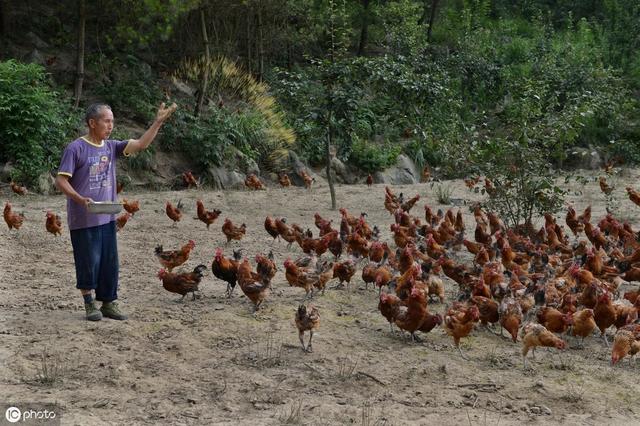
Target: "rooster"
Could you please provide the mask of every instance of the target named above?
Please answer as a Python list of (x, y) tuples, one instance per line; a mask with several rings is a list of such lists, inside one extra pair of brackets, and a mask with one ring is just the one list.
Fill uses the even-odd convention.
[(182, 216), (182, 212), (183, 206), (180, 199), (175, 207), (174, 207), (171, 202), (167, 201), (166, 204), (166, 214), (173, 222), (173, 226), (176, 226), (179, 221), (181, 220)]
[(184, 186), (188, 188), (189, 190), (192, 186), (196, 188), (198, 187), (198, 182), (194, 176), (191, 171), (187, 171), (182, 174), (182, 178)]
[(221, 248), (216, 248), (215, 255), (211, 265), (212, 272), (215, 277), (227, 283), (226, 294), (229, 299), (231, 297), (237, 283), (237, 274), (239, 263), (241, 256), (239, 250), (233, 252), (233, 258), (228, 258), (224, 257), (223, 252)]
[(299, 171), (299, 176), (303, 179), (305, 188), (310, 189), (313, 182), (315, 182), (315, 178), (311, 177), (307, 171), (303, 170)]
[[(314, 331), (319, 328), (320, 322), (319, 310), (313, 305), (309, 305), (307, 308), (305, 305), (300, 305), (297, 310), (295, 317), (295, 323), (299, 333), (299, 338), (304, 352), (312, 353), (312, 339)], [(305, 331), (309, 331), (310, 333), (309, 344), (305, 347), (303, 336)]]
[(61, 217), (58, 215), (50, 211), (46, 211), (46, 220), (45, 224), (46, 230), (54, 235), (61, 235), (62, 226)]
[(243, 238), (246, 233), (246, 224), (242, 223), (239, 227), (234, 225), (233, 224), (230, 219), (226, 218), (222, 227), (222, 231), (227, 239), (226, 245), (232, 240), (236, 240), (239, 241)]
[(164, 251), (162, 245), (158, 245), (155, 250), (155, 254), (161, 264), (171, 272), (175, 268), (185, 263), (189, 258), (190, 253), (195, 246), (195, 242), (193, 240), (189, 240), (187, 243), (178, 250)]
[(197, 203), (197, 218), (193, 218), (199, 220), (206, 224), (207, 229), (209, 229), (210, 225), (215, 222), (215, 221), (219, 216), (221, 214), (221, 210), (215, 209), (211, 211), (205, 209), (203, 202), (201, 200), (197, 200), (196, 205)]
[(162, 269), (158, 272), (158, 278), (162, 281), (164, 289), (170, 292), (182, 295), (182, 298), (178, 301), (182, 302), (188, 293), (192, 293), (193, 299), (194, 301), (196, 297), (195, 291), (199, 291), (198, 286), (203, 276), (203, 272), (208, 268), (202, 264), (195, 267), (194, 272), (178, 274), (172, 273)]
[(22, 226), (24, 219), (24, 213), (15, 213), (12, 209), (12, 205), (8, 202), (6, 202), (4, 209), (3, 215), (4, 219), (8, 226), (10, 230), (14, 229), (18, 230)]
[(237, 278), (238, 284), (245, 295), (254, 305), (254, 315), (258, 310), (263, 302), (268, 296), (270, 292), (270, 283), (265, 284), (256, 279), (257, 274), (253, 272), (247, 259), (245, 258), (238, 267)]

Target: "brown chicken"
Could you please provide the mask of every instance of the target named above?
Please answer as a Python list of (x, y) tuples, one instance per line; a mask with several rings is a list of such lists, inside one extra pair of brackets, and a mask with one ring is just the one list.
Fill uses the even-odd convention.
[(164, 251), (162, 245), (158, 245), (155, 249), (155, 255), (158, 259), (161, 264), (171, 272), (175, 268), (185, 263), (189, 258), (190, 253), (195, 246), (195, 242), (193, 240), (189, 240), (181, 249), (177, 250), (168, 251)]
[(601, 190), (605, 195), (609, 195), (613, 192), (614, 188), (614, 187), (609, 186), (604, 176), (600, 176), (599, 179), (599, 185)]
[(211, 211), (205, 209), (204, 205), (201, 199), (196, 201), (197, 207), (197, 218), (201, 221), (206, 224), (207, 229), (209, 229), (210, 225), (214, 223), (221, 213), (221, 210), (215, 209)]
[(126, 186), (124, 182), (122, 181), (118, 181), (116, 184), (116, 188), (117, 194), (119, 194), (123, 191), (125, 186)]
[(46, 220), (45, 224), (46, 230), (54, 235), (61, 235), (62, 225), (61, 216), (57, 215), (50, 211), (46, 211)]
[(127, 199), (123, 199), (123, 208), (124, 208), (126, 212), (130, 213), (132, 216), (136, 214), (135, 213), (139, 211), (140, 207), (140, 205), (138, 200), (128, 201)]
[(168, 272), (164, 269), (161, 269), (158, 274), (158, 278), (162, 281), (164, 289), (170, 292), (182, 295), (182, 297), (179, 301), (181, 302), (188, 293), (192, 293), (193, 301), (197, 298), (195, 292), (200, 290), (198, 288), (200, 282), (203, 277), (203, 272), (208, 268), (204, 265), (198, 265), (192, 272), (188, 273), (175, 274), (175, 273)]
[(409, 212), (420, 199), (420, 195), (416, 194), (415, 196), (405, 202), (400, 204), (400, 208), (404, 211)]
[(283, 187), (287, 187), (291, 186), (291, 182), (289, 177), (286, 173), (282, 172), (281, 172), (278, 177), (278, 181), (281, 186)]
[(27, 193), (28, 192), (26, 187), (21, 186), (16, 183), (12, 181), (10, 183), (11, 190), (15, 193), (19, 195), (26, 195)]
[(347, 284), (347, 288), (348, 290), (351, 279), (356, 271), (355, 261), (351, 258), (338, 263), (333, 264), (333, 278), (338, 278), (339, 282), (339, 287), (342, 287), (344, 282), (348, 283)]
[(309, 276), (310, 270), (307, 268), (299, 267), (289, 258), (284, 261), (285, 277), (290, 286), (302, 288), (306, 291), (305, 298), (306, 299), (313, 296), (313, 279)]
[(366, 183), (368, 187), (371, 187), (373, 183), (373, 178), (371, 174), (369, 174), (366, 179)]
[(479, 313), (479, 320), (483, 326), (487, 327), (489, 323), (494, 324), (499, 321), (499, 307), (498, 303), (494, 300), (487, 297), (481, 296), (471, 296), (470, 303), (478, 307)]
[(583, 345), (584, 338), (590, 336), (593, 332), (597, 326), (594, 317), (594, 311), (591, 309), (585, 308), (578, 311), (573, 314), (573, 325), (571, 331), (572, 336), (581, 337), (581, 345)]
[(514, 297), (505, 297), (502, 301), (499, 309), (500, 321), (500, 325), (509, 332), (514, 343), (517, 342), (518, 331), (522, 322), (523, 313), (519, 302)]
[(580, 233), (584, 231), (584, 224), (578, 220), (577, 214), (573, 206), (569, 206), (566, 217), (566, 224), (571, 230), (575, 237)]
[(568, 328), (573, 323), (572, 314), (564, 314), (558, 310), (548, 306), (544, 306), (537, 313), (537, 321), (541, 324), (548, 330), (554, 333), (558, 333), (560, 334), (565, 333)]
[(615, 301), (612, 305), (615, 311), (615, 318), (614, 326), (619, 329), (627, 325), (635, 322), (638, 318), (638, 312), (637, 307), (631, 304), (625, 300)]
[(640, 192), (637, 191), (631, 187), (626, 187), (626, 190), (628, 194), (628, 196), (631, 201), (638, 206), (640, 206)]
[(564, 341), (548, 330), (541, 324), (529, 323), (523, 327), (522, 336), (523, 347), (522, 351), (524, 366), (526, 369), (526, 357), (530, 348), (532, 351), (532, 357), (535, 358), (535, 347), (551, 347), (563, 350), (566, 345)]
[(303, 179), (305, 188), (310, 189), (313, 182), (315, 182), (315, 178), (311, 177), (304, 169), (299, 172), (299, 176)]
[(273, 238), (272, 243), (276, 241), (275, 240), (279, 238), (280, 236), (278, 229), (276, 225), (276, 220), (275, 220), (269, 216), (267, 216), (264, 223), (264, 227), (268, 234)]
[(181, 202), (181, 200), (179, 200), (177, 204), (178, 205), (174, 207), (171, 202), (167, 201), (166, 204), (166, 214), (173, 222), (173, 226), (176, 226), (177, 222), (181, 221), (182, 216), (182, 212), (183, 206)]
[(270, 283), (272, 279), (275, 275), (277, 271), (276, 265), (274, 261), (274, 257), (272, 251), (266, 256), (259, 254), (255, 255), (256, 267), (256, 272), (260, 277), (260, 281), (264, 284)]
[(24, 213), (15, 213), (12, 209), (12, 205), (8, 202), (6, 202), (4, 209), (3, 215), (4, 219), (7, 224), (9, 229), (14, 229), (18, 230), (22, 226), (24, 219)]
[(124, 227), (128, 221), (133, 215), (131, 213), (125, 212), (116, 218), (116, 228), (117, 232), (121, 231)]
[(391, 333), (395, 334), (393, 327), (398, 311), (401, 301), (396, 295), (383, 292), (381, 292), (379, 296), (379, 301), (378, 308), (382, 314), (389, 323)]
[(246, 177), (244, 182), (246, 187), (253, 190), (264, 190), (266, 189), (264, 185), (261, 181), (255, 174), (251, 173)]
[(467, 359), (463, 353), (459, 345), (460, 339), (469, 335), (473, 328), (475, 323), (479, 320), (480, 314), (477, 306), (457, 302), (455, 302), (446, 312), (443, 322), (443, 327), (446, 333), (454, 338), (454, 343), (463, 359)]
[(228, 244), (231, 240), (235, 240), (240, 241), (245, 236), (246, 232), (246, 224), (242, 223), (239, 227), (234, 225), (233, 224), (230, 219), (226, 218), (223, 224), (222, 229), (223, 234), (226, 236), (227, 240), (226, 244)]
[(198, 182), (196, 178), (194, 176), (191, 171), (187, 171), (182, 173), (182, 178), (184, 186), (188, 189), (192, 187), (198, 188)]
[[(306, 306), (304, 305), (300, 305), (297, 310), (295, 317), (295, 323), (299, 333), (299, 338), (304, 352), (312, 353), (312, 339), (314, 331), (319, 328), (320, 322), (319, 310), (313, 305)], [(308, 345), (305, 347), (303, 336), (305, 331), (309, 331), (310, 336)]]
[(621, 328), (623, 329), (618, 330), (615, 336), (612, 351), (611, 360), (611, 364), (614, 365), (620, 360), (628, 355), (632, 357), (640, 351), (640, 324), (632, 324)]
[(611, 298), (608, 292), (604, 291), (598, 298), (596, 306), (594, 308), (594, 317), (596, 324), (602, 335), (607, 347), (609, 347), (609, 343), (606, 335), (606, 331), (610, 326), (615, 324), (616, 318), (616, 311), (612, 303)]
[(252, 272), (251, 267), (246, 257), (238, 266), (237, 277), (238, 284), (245, 295), (254, 305), (254, 313), (256, 313), (265, 299), (267, 298), (270, 292), (270, 283), (264, 284), (255, 279), (257, 274)]
[(419, 341), (415, 333), (420, 327), (424, 321), (427, 311), (427, 304), (424, 293), (416, 287), (413, 287), (407, 299), (400, 302), (394, 320), (395, 324), (402, 330), (409, 332), (413, 341)]
[(231, 297), (237, 283), (237, 275), (240, 257), (241, 258), (239, 250), (233, 252), (233, 258), (227, 258), (223, 255), (223, 251), (221, 248), (217, 248), (211, 266), (212, 272), (215, 277), (227, 283), (226, 294), (229, 299)]

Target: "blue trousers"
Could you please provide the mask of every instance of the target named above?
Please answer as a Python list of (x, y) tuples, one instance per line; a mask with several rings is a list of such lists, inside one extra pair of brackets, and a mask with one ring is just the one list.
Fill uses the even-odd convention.
[(70, 231), (75, 263), (77, 285), (77, 289), (90, 289), (95, 290), (96, 300), (104, 302), (110, 302), (117, 299), (117, 294), (119, 267), (115, 221), (103, 225)]

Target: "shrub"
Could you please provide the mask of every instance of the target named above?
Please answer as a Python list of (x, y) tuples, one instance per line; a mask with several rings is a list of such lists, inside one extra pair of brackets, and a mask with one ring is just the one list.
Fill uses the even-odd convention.
[(357, 140), (352, 146), (352, 150), (349, 158), (351, 163), (368, 173), (372, 173), (388, 167), (394, 164), (402, 149), (397, 145), (392, 145), (380, 146), (361, 140)]
[(36, 64), (23, 64), (13, 60), (0, 63), (0, 162), (12, 162), (15, 166), (14, 179), (30, 185), (35, 183), (39, 175), (58, 166), (62, 149), (69, 142), (74, 122), (74, 115), (71, 111), (70, 104), (50, 87), (43, 68)]

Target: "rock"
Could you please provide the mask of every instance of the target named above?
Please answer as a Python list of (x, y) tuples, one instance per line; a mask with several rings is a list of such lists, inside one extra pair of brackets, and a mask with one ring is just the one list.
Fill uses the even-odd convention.
[(41, 39), (34, 33), (30, 31), (24, 36), (27, 41), (32, 45), (39, 49), (46, 49), (50, 46), (49, 45)]
[(55, 180), (49, 172), (44, 172), (38, 177), (36, 190), (41, 194), (48, 195), (52, 193), (55, 187)]
[(530, 409), (530, 412), (533, 414), (537, 415), (541, 414), (542, 411), (540, 407), (536, 406), (532, 406)]
[(245, 176), (238, 172), (234, 171), (230, 171), (221, 167), (212, 167), (208, 169), (208, 172), (211, 177), (211, 182), (213, 186), (219, 189), (244, 189), (244, 180)]
[(44, 55), (37, 49), (35, 49), (32, 51), (26, 56), (25, 61), (29, 63), (33, 63), (38, 64), (43, 66), (46, 65), (46, 59)]
[(11, 179), (11, 175), (14, 169), (13, 165), (9, 162), (8, 162), (1, 166), (0, 167), (0, 182), (9, 182)]
[(336, 183), (352, 184), (356, 183), (358, 179), (356, 174), (346, 165), (339, 159), (334, 157), (331, 161), (331, 168), (334, 174), (335, 179)]
[(177, 78), (172, 78), (172, 82), (175, 88), (180, 92), (189, 96), (194, 96), (195, 92), (195, 89), (191, 87)]
[(408, 156), (402, 154), (398, 156), (396, 165), (383, 171), (376, 172), (373, 176), (375, 183), (394, 184), (415, 184), (419, 182), (419, 174), (414, 163)]
[(568, 167), (580, 169), (598, 170), (603, 162), (601, 155), (595, 148), (591, 147), (586, 148), (582, 147), (576, 147), (569, 151), (564, 165)]
[(543, 405), (543, 406), (540, 407), (543, 413), (543, 414), (548, 415), (552, 415), (552, 410), (548, 407)]

